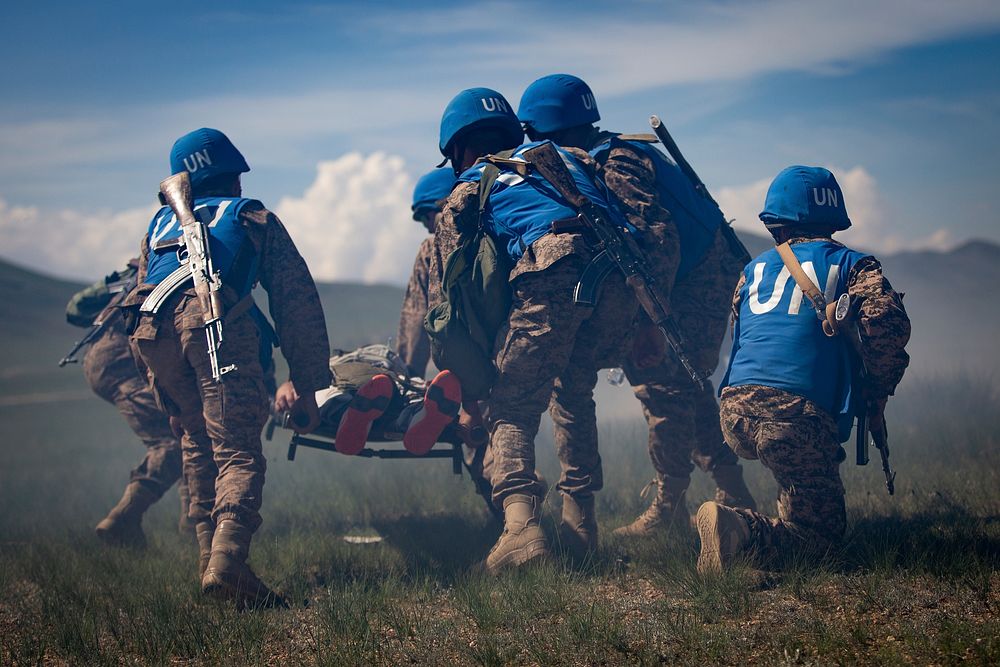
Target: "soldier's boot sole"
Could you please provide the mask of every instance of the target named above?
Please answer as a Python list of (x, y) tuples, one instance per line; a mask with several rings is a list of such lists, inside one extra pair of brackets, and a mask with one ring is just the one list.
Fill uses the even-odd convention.
[[(202, 578), (202, 593), (219, 600), (231, 600), (235, 602), (237, 609), (242, 611), (259, 609), (288, 608), (287, 601), (261, 581), (245, 563), (228, 562), (224, 560), (222, 565), (210, 564)], [(213, 555), (213, 561), (219, 561), (219, 555)]]
[(424, 455), (432, 448), (446, 427), (457, 419), (461, 407), (462, 397), (461, 383), (455, 374), (446, 370), (438, 373), (427, 388), (422, 408), (413, 419), (404, 435), (403, 444), (407, 451), (419, 455)]
[(550, 554), (545, 536), (540, 526), (527, 526), (516, 534), (505, 532), (500, 538), (489, 554), (484, 564), (486, 570), (489, 574), (494, 575), (511, 568), (520, 567), (532, 562), (540, 562), (549, 558)]
[(381, 416), (388, 407), (394, 390), (393, 381), (386, 375), (380, 374), (375, 376), (358, 390), (341, 420), (336, 434), (335, 447), (338, 452), (347, 455), (356, 455), (364, 448), (373, 422)]
[(734, 559), (742, 553), (749, 541), (750, 535), (748, 523), (734, 510), (711, 501), (701, 505), (696, 517), (701, 546), (696, 568), (700, 574), (721, 573), (730, 566)]

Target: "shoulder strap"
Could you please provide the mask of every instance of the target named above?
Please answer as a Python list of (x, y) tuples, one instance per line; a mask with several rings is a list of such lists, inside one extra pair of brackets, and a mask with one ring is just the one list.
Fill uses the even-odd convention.
[(500, 168), (489, 158), (492, 158), (501, 163), (508, 161), (514, 150), (505, 150), (493, 155), (487, 156), (485, 165), (479, 181), (479, 206), (478, 211), (480, 219), (480, 228), (481, 226), (481, 216), (488, 202), (492, 188), (500, 174)]
[(833, 311), (837, 308), (835, 303), (827, 304), (825, 296), (818, 287), (804, 271), (787, 241), (775, 247), (783, 263), (802, 292), (809, 300), (815, 310), (817, 318), (821, 320), (824, 333), (828, 336), (833, 336), (837, 334), (837, 322)]

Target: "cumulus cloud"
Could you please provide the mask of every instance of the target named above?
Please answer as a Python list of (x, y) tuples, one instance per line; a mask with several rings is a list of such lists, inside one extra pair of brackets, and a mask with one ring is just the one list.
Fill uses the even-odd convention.
[(300, 197), (285, 197), (280, 200), (276, 212), (288, 228), (316, 278), (322, 280), (405, 283), (409, 276), (417, 247), (425, 235), (424, 229), (410, 218), (410, 201), (414, 180), (405, 169), (403, 158), (379, 152), (366, 156), (355, 152), (317, 165), (315, 180)]
[(126, 260), (137, 255), (143, 233), (157, 206), (153, 204), (116, 212), (109, 210), (85, 213), (69, 209), (47, 212), (35, 207), (13, 206), (0, 197), (0, 236), (3, 240), (2, 255), (19, 264), (45, 273), (85, 280), (92, 280), (104, 275), (124, 264)]
[[(414, 182), (400, 157), (379, 153), (369, 154), (351, 153), (334, 160), (318, 163), (315, 180), (300, 197), (283, 197), (274, 211), (282, 219), (317, 280), (404, 284), (408, 280), (416, 250), (426, 233), (410, 216), (410, 199)], [(13, 206), (0, 197), (0, 238), (4, 239), (1, 254), (11, 261), (51, 274), (91, 281), (107, 273), (137, 254), (142, 236), (158, 205), (116, 211), (82, 212), (69, 209), (47, 212), (35, 207)]]
[[(927, 236), (914, 239), (900, 235), (891, 225), (886, 212), (886, 206), (875, 178), (864, 166), (857, 166), (847, 169), (834, 166), (830, 167), (842, 189), (853, 227), (837, 236), (853, 246), (869, 250), (888, 253), (914, 249), (931, 249), (944, 250), (954, 246), (954, 240), (948, 229), (940, 229)], [(738, 229), (760, 234), (765, 231), (757, 216), (762, 209), (771, 178), (766, 178), (741, 186), (720, 188), (716, 194), (720, 206), (728, 218), (735, 219), (734, 226)]]

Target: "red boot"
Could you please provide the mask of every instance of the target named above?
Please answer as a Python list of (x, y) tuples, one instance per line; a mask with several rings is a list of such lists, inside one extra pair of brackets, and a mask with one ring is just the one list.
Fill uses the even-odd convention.
[(358, 390), (349, 407), (341, 419), (335, 439), (335, 447), (338, 452), (349, 455), (355, 455), (364, 448), (372, 423), (381, 416), (388, 407), (394, 390), (393, 381), (386, 375), (380, 374), (375, 376)]
[(424, 455), (434, 446), (444, 429), (455, 420), (458, 415), (462, 400), (461, 385), (456, 375), (444, 369), (435, 377), (427, 388), (422, 409), (412, 420), (404, 436), (404, 446), (409, 452), (419, 455)]

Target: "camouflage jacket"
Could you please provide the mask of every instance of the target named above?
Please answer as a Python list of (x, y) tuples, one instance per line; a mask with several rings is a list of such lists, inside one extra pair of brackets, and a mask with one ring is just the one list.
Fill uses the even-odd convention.
[(430, 235), (420, 245), (406, 290), (401, 310), (396, 349), (398, 353), (407, 367), (411, 376), (423, 377), (430, 358), (430, 340), (423, 326), (426, 314), (431, 306), (429, 288), (432, 257), (434, 250), (434, 239)]
[[(330, 386), (331, 378), (328, 364), (330, 350), (323, 310), (315, 283), (304, 260), (278, 217), (260, 204), (247, 204), (239, 216), (248, 229), (247, 238), (253, 243), (258, 259), (257, 277), (262, 287), (267, 291), (269, 311), (274, 322), (282, 353), (288, 363), (290, 379), (299, 392), (315, 391)], [(125, 301), (125, 305), (139, 306), (154, 286), (144, 283), (149, 253), (147, 236), (142, 240), (139, 273), (139, 286)], [(202, 325), (200, 307), (195, 299), (188, 299), (182, 319), (193, 328)], [(189, 288), (186, 293), (194, 295), (194, 288)]]
[(632, 222), (643, 234), (646, 250), (659, 287), (664, 297), (670, 296), (680, 260), (680, 242), (679, 233), (668, 210), (661, 204), (654, 163), (650, 157), (629, 143), (615, 138), (610, 139), (610, 148), (604, 161), (598, 165), (598, 175), (615, 195)]

